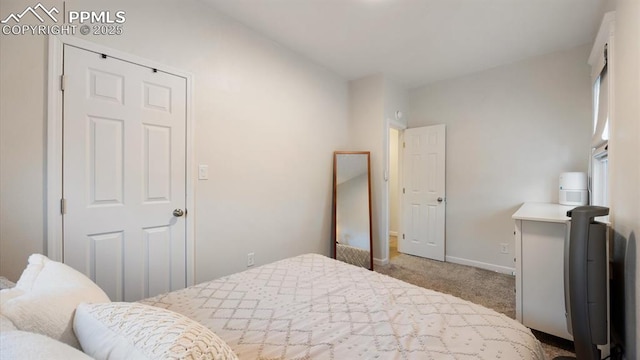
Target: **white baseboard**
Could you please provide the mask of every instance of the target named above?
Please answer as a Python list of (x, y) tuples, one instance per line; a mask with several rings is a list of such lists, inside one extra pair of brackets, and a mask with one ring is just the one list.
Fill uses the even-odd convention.
[(500, 273), (511, 275), (515, 275), (515, 268), (508, 267), (487, 263), (461, 258), (449, 256), (445, 257), (446, 262), (450, 262), (452, 263), (464, 265), (471, 266)]
[(396, 238), (398, 234), (397, 231), (389, 231), (389, 236), (396, 236)]
[(389, 259), (388, 258), (382, 259), (374, 258), (374, 265), (376, 265), (383, 266), (388, 264), (389, 263)]

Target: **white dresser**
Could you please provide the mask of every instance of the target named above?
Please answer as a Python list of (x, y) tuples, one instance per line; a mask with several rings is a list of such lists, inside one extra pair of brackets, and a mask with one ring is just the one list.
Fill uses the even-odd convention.
[(565, 239), (568, 235), (570, 224), (570, 218), (566, 216), (567, 211), (575, 207), (548, 203), (524, 203), (512, 217), (515, 221), (516, 291), (516, 319), (528, 327), (566, 339), (573, 340), (566, 327), (564, 289), (564, 255)]

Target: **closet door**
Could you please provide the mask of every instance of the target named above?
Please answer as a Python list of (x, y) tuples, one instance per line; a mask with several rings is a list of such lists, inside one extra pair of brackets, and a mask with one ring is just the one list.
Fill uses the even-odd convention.
[(112, 300), (132, 301), (185, 287), (186, 281), (186, 220), (184, 216), (186, 180), (186, 79), (108, 56), (66, 45), (64, 51), (64, 71), (65, 85), (64, 96), (63, 195), (66, 203), (63, 218), (63, 244), (64, 262), (84, 273), (102, 287)]

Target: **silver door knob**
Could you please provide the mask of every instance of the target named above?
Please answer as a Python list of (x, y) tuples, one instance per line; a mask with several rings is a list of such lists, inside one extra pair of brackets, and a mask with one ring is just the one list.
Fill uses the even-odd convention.
[(438, 197), (437, 200), (438, 203), (442, 203), (444, 199), (442, 197)]
[(184, 211), (181, 209), (175, 209), (173, 212), (173, 216), (178, 217), (180, 217), (184, 215)]

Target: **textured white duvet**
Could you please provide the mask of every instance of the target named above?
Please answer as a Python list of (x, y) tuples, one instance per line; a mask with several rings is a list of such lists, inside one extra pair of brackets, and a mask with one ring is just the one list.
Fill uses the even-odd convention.
[(228, 343), (240, 359), (407, 359), (545, 359), (539, 343), (527, 328), (502, 314), (455, 297), (415, 286), (381, 274), (336, 261), (320, 255), (307, 254), (266, 265), (192, 287), (147, 299), (142, 302), (181, 313), (203, 324)]

